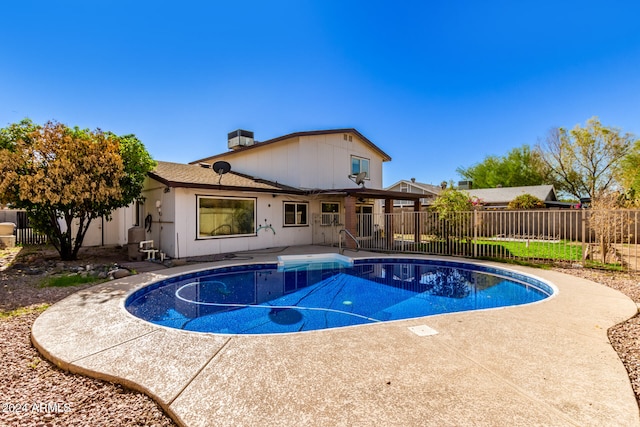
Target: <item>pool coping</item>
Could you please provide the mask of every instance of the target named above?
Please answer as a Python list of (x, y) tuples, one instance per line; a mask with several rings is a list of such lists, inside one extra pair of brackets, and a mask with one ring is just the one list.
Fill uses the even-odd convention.
[[(189, 332), (154, 325), (132, 316), (124, 308), (124, 299), (134, 290), (161, 279), (188, 271), (246, 263), (243, 259), (176, 267), (115, 280), (75, 293), (46, 310), (32, 325), (32, 342), (44, 356), (65, 370), (123, 384), (152, 396), (179, 425), (425, 425), (609, 425), (640, 426), (638, 406), (627, 373), (607, 337), (607, 329), (637, 314), (637, 305), (618, 291), (583, 279), (548, 270), (450, 257), (425, 257), (501, 268), (537, 277), (556, 286), (559, 292), (550, 299), (528, 305), (440, 315), (375, 324), (291, 334), (229, 336)], [(337, 252), (336, 248), (308, 246), (249, 252), (253, 262), (277, 262), (277, 255)], [(427, 328), (438, 332), (434, 335), (418, 336), (409, 327)], [(359, 251), (352, 258), (385, 258), (382, 254)], [(426, 258), (418, 255), (392, 254), (389, 258)]]

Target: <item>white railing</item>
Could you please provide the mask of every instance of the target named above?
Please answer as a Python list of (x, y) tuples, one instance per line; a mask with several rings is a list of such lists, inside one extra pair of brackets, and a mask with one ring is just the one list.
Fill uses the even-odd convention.
[[(348, 237), (352, 239), (355, 243), (355, 249), (356, 251), (360, 249), (361, 245), (358, 239), (354, 236), (349, 231), (345, 229), (340, 229), (339, 234), (340, 236), (345, 235), (345, 238)], [(345, 249), (348, 249), (342, 247), (342, 238), (340, 238), (339, 241), (339, 254), (343, 254)]]

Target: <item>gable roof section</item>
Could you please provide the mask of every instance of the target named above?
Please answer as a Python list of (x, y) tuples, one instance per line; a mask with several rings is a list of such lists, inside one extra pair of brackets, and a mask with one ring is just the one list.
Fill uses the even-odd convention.
[(383, 161), (391, 161), (391, 157), (367, 138), (354, 128), (345, 128), (343, 129), (319, 130), (298, 132), (292, 133), (261, 142), (256, 141), (253, 145), (241, 147), (235, 150), (222, 153), (190, 162), (190, 164), (195, 164), (200, 162), (209, 161), (218, 157), (231, 155), (249, 150), (251, 150), (294, 138), (309, 136), (348, 133), (352, 133), (362, 140), (363, 142), (382, 157)]
[(404, 183), (434, 194), (437, 195), (442, 191), (442, 187), (429, 184), (423, 183), (415, 181), (404, 180), (400, 180), (392, 185), (385, 188), (387, 190), (389, 190), (400, 185), (402, 183)]
[(155, 169), (148, 174), (150, 178), (154, 179), (170, 187), (199, 188), (238, 191), (250, 191), (276, 193), (297, 194), (304, 194), (304, 191), (296, 188), (265, 180), (256, 178), (243, 174), (232, 171), (223, 175), (221, 177), (209, 168), (204, 168), (198, 165), (184, 164), (160, 161), (157, 161), (157, 165)]
[(529, 194), (538, 198), (543, 201), (557, 201), (555, 190), (553, 185), (540, 185), (538, 186), (506, 187), (500, 188), (475, 189), (469, 190), (465, 190), (470, 196), (474, 196), (479, 198), (486, 204), (508, 203), (517, 197), (523, 194)]

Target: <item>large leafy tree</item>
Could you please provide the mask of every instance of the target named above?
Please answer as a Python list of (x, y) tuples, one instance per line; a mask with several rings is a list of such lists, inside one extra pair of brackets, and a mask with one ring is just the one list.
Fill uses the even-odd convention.
[(576, 125), (573, 129), (555, 128), (550, 131), (545, 141), (537, 145), (537, 151), (551, 172), (556, 189), (577, 198), (588, 197), (594, 199), (616, 187), (616, 167), (627, 154), (633, 142), (633, 136), (618, 129), (602, 125), (597, 117), (588, 120), (585, 126)]
[[(41, 126), (27, 119), (0, 130), (0, 201), (26, 210), (34, 227), (45, 234), (64, 260), (76, 259), (84, 237), (92, 220), (101, 216), (109, 219), (113, 210), (129, 205), (140, 195), (145, 176), (156, 165), (141, 142), (133, 135), (120, 136), (97, 129), (93, 131), (76, 127), (72, 128), (58, 122), (49, 122)], [(77, 226), (72, 226), (75, 219)]]
[(481, 162), (467, 168), (460, 167), (456, 170), (458, 174), (466, 179), (473, 181), (474, 188), (486, 188), (507, 187), (539, 185), (548, 183), (548, 171), (538, 152), (532, 149), (528, 145), (524, 145), (513, 149), (505, 156), (488, 156)]
[(625, 157), (621, 161), (617, 170), (617, 175), (623, 190), (624, 202), (631, 206), (640, 206), (640, 140), (636, 140), (633, 146)]

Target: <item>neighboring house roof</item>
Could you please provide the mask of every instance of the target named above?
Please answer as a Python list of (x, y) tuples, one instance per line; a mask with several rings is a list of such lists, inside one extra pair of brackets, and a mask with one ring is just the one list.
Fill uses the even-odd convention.
[(400, 180), (392, 185), (385, 188), (385, 189), (390, 190), (390, 189), (398, 186), (403, 183), (420, 189), (424, 191), (438, 195), (443, 189), (439, 186), (433, 185), (410, 180)]
[(335, 129), (297, 132), (278, 137), (265, 141), (260, 142), (256, 141), (251, 145), (238, 148), (233, 151), (229, 151), (219, 154), (190, 162), (190, 164), (194, 164), (205, 161), (209, 161), (218, 157), (231, 155), (249, 150), (258, 149), (265, 146), (294, 138), (308, 136), (345, 133), (353, 133), (367, 145), (381, 156), (384, 162), (387, 161), (391, 161), (391, 157), (367, 138), (354, 128), (346, 128), (342, 129)]
[[(413, 179), (409, 180), (401, 180), (384, 189), (388, 191), (396, 191), (405, 194), (410, 194), (419, 197), (423, 205), (428, 204), (439, 195), (442, 190), (441, 186), (436, 186), (429, 184), (418, 182)], [(400, 207), (409, 205), (407, 198), (403, 199), (397, 198), (394, 201), (394, 206)], [(408, 186), (408, 191), (401, 191), (403, 184)]]
[(211, 169), (195, 165), (158, 161), (155, 169), (149, 173), (150, 177), (170, 187), (177, 187), (200, 188), (224, 190), (268, 192), (273, 193), (304, 194), (304, 191), (296, 188), (265, 180), (256, 178), (243, 174), (232, 171), (220, 176)]
[(492, 205), (507, 204), (517, 197), (523, 194), (529, 194), (545, 202), (558, 200), (553, 185), (540, 185), (538, 186), (506, 187), (500, 188), (475, 189), (465, 190), (470, 196), (474, 196), (480, 199), (487, 205)]

